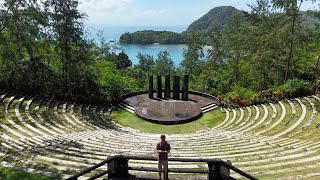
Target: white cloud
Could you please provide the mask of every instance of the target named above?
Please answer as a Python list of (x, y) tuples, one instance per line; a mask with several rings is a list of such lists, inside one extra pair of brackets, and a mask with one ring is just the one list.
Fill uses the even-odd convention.
[(4, 0), (0, 0), (0, 7), (2, 8), (4, 4), (5, 1)]
[(95, 24), (102, 24), (107, 22), (113, 24), (116, 18), (114, 17), (118, 17), (120, 16), (133, 4), (134, 0), (80, 0), (80, 10), (84, 12), (88, 15), (88, 22)]
[(132, 4), (133, 0), (80, 0), (81, 3), (80, 8), (81, 9), (86, 12), (89, 13), (93, 12), (96, 13), (118, 13), (124, 10), (131, 4)]
[(135, 14), (136, 17), (151, 18), (160, 16), (165, 14), (169, 11), (166, 9), (161, 9), (159, 10), (152, 9), (148, 10), (142, 11), (137, 11)]
[(310, 10), (319, 10), (320, 4), (316, 3), (318, 2), (308, 1), (304, 1), (301, 6), (301, 10), (305, 11)]

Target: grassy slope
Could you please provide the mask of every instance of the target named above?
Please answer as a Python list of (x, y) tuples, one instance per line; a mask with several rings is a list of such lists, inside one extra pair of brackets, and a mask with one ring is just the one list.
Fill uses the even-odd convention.
[(0, 180), (58, 180), (61, 178), (55, 178), (42, 175), (33, 174), (26, 172), (9, 168), (1, 167), (0, 168)]
[(203, 114), (203, 116), (197, 120), (194, 121), (189, 123), (176, 125), (162, 125), (149, 122), (144, 120), (133, 114), (128, 112), (128, 111), (122, 109), (118, 109), (112, 112), (112, 119), (116, 122), (124, 126), (139, 130), (143, 132), (151, 133), (168, 134), (179, 134), (195, 132), (197, 131), (206, 129), (211, 128), (221, 123), (225, 118), (225, 113), (221, 112), (218, 108), (210, 112)]

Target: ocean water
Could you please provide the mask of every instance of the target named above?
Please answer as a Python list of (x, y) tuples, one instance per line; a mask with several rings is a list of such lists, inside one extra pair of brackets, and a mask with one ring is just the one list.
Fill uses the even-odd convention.
[(161, 51), (168, 51), (172, 60), (173, 60), (176, 66), (180, 66), (179, 65), (183, 58), (183, 50), (188, 47), (184, 44), (174, 45), (169, 45), (157, 44), (147, 45), (125, 44), (121, 44), (117, 43), (121, 35), (127, 32), (131, 32), (130, 33), (141, 30), (159, 30), (157, 31), (163, 30), (177, 32), (181, 33), (187, 29), (187, 25), (168, 26), (115, 26), (105, 25), (93, 26), (87, 25), (88, 32), (87, 34), (88, 38), (93, 39), (99, 42), (99, 36), (96, 34), (100, 31), (102, 32), (102, 36), (105, 40), (110, 41), (111, 45), (115, 43), (121, 47), (129, 57), (133, 64), (138, 64), (138, 60), (137, 56), (139, 52), (143, 54), (147, 54), (152, 55), (156, 60), (157, 54)]

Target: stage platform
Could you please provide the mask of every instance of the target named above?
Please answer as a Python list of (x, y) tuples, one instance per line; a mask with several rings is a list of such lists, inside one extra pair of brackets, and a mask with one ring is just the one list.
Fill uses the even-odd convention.
[[(181, 100), (176, 100), (165, 98), (160, 99), (156, 98), (150, 99), (147, 94), (142, 94), (126, 98), (123, 101), (133, 107), (135, 114), (149, 121), (161, 124), (179, 124), (189, 122), (201, 116), (202, 115), (202, 111), (201, 107), (212, 104), (217, 102), (212, 98), (194, 94), (189, 94), (189, 99), (185, 101)], [(156, 94), (153, 95), (156, 97)]]

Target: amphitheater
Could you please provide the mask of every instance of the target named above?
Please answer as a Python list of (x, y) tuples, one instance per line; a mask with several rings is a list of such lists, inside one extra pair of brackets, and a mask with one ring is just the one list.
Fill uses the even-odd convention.
[[(94, 106), (89, 104), (79, 104), (75, 102), (66, 102), (48, 98), (40, 98), (2, 90), (0, 100), (1, 107), (0, 112), (1, 143), (0, 150), (1, 157), (0, 166), (13, 168), (37, 174), (61, 178), (67, 178), (86, 168), (105, 160), (108, 156), (117, 154), (149, 156), (155, 156), (154, 147), (159, 138), (159, 134), (146, 133), (117, 124), (107, 119), (107, 114), (109, 107)], [(170, 157), (198, 158), (220, 158), (224, 160), (230, 160), (234, 166), (260, 179), (320, 179), (320, 116), (319, 112), (320, 104), (320, 95), (289, 99), (277, 102), (232, 109), (215, 109), (224, 113), (225, 117), (224, 121), (216, 127), (209, 129), (187, 134), (168, 134), (167, 138), (173, 148)], [(179, 168), (196, 169), (206, 168), (204, 163), (185, 163), (173, 162), (169, 164), (169, 169)], [(129, 165), (133, 167), (157, 167), (155, 162), (130, 160)], [(84, 179), (93, 174), (108, 170), (105, 165), (91, 173), (79, 179)], [(244, 178), (233, 172), (232, 177), (239, 179)], [(196, 178), (206, 177), (201, 175)]]

